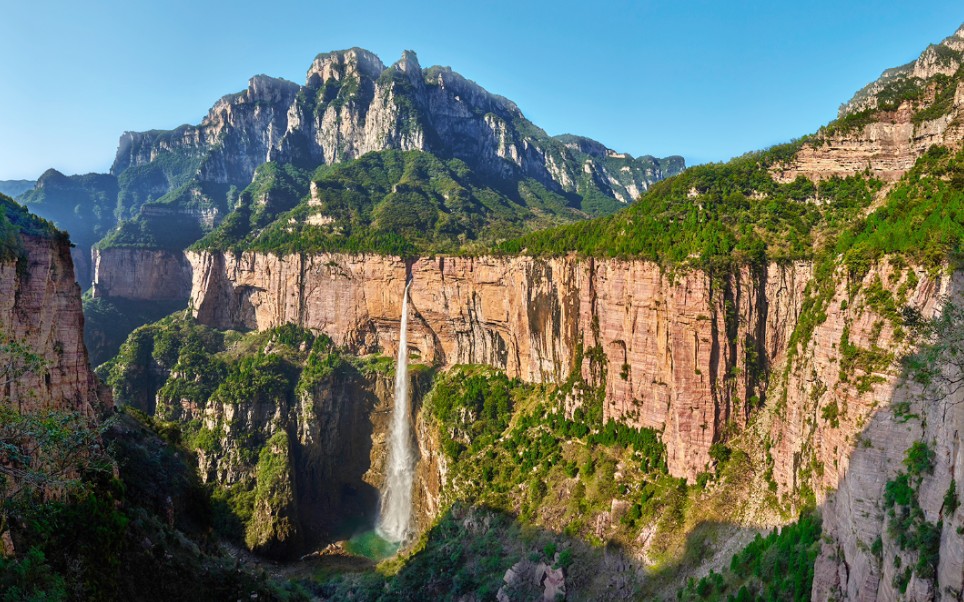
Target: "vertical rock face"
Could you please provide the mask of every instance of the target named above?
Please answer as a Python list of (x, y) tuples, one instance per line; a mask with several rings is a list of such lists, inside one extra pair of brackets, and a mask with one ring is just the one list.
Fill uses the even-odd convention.
[(776, 180), (787, 182), (801, 175), (813, 180), (850, 176), (868, 171), (874, 176), (886, 182), (897, 181), (927, 149), (936, 144), (957, 144), (964, 140), (964, 129), (961, 118), (964, 113), (964, 87), (958, 89), (951, 112), (933, 120), (915, 124), (913, 119), (914, 111), (909, 103), (902, 104), (897, 110), (880, 114), (873, 122), (861, 127), (833, 133), (816, 142), (806, 144), (790, 163), (774, 173)]
[[(392, 373), (365, 373), (346, 367), (301, 392), (290, 403), (272, 399), (234, 404), (210, 401), (203, 409), (185, 399), (158, 405), (158, 415), (184, 423), (198, 420), (217, 440), (198, 452), (198, 466), (203, 480), (228, 490), (236, 486), (254, 491), (254, 515), (247, 529), (247, 544), (257, 552), (274, 557), (294, 557), (323, 543), (350, 537), (366, 525), (372, 525), (378, 510), (378, 493), (384, 483), (388, 449), (389, 423), (394, 403)], [(415, 523), (425, 528), (437, 514), (445, 460), (421, 414), (421, 402), (430, 382), (414, 373), (412, 387), (412, 418), (418, 446), (418, 489), (413, 497)], [(259, 457), (252, 457), (251, 449), (263, 448)]]
[[(810, 339), (801, 344), (784, 374), (787, 402), (775, 420), (772, 432), (774, 467), (774, 480), (788, 491), (807, 485), (816, 493), (836, 489), (847, 474), (851, 453), (863, 440), (866, 426), (880, 408), (900, 394), (900, 366), (896, 361), (907, 349), (902, 326), (897, 326), (873, 309), (866, 292), (876, 283), (888, 283), (888, 290), (906, 286), (906, 306), (916, 309), (925, 317), (933, 316), (948, 291), (948, 279), (931, 279), (923, 272), (901, 271), (885, 263), (868, 272), (857, 288), (841, 277), (826, 312), (826, 320), (816, 327)], [(872, 362), (861, 360), (876, 355), (879, 359)], [(808, 478), (808, 482), (801, 482), (801, 470)], [(905, 447), (896, 451), (900, 457)]]
[(92, 416), (111, 405), (110, 394), (99, 383), (89, 365), (86, 349), (83, 342), (83, 318), (79, 287), (75, 280), (69, 245), (65, 238), (51, 238), (22, 235), (23, 257), (0, 262), (0, 331), (42, 357), (46, 363), (46, 369), (32, 371), (3, 386), (0, 393), (5, 403), (23, 412), (34, 412), (44, 409), (71, 410)]
[(590, 293), (583, 303), (584, 348), (601, 345), (607, 364), (605, 416), (633, 425), (662, 430), (672, 472), (692, 478), (707, 466), (709, 446), (721, 439), (721, 431), (729, 425), (741, 428), (748, 422), (750, 410), (761, 406), (767, 399), (767, 373), (783, 358), (786, 343), (795, 326), (811, 270), (809, 264), (773, 265), (757, 270), (746, 268), (726, 277), (716, 277), (701, 271), (689, 271), (672, 278), (650, 262), (596, 261)]
[[(422, 69), (414, 53), (406, 51), (398, 62), (388, 68), (371, 52), (357, 48), (318, 55), (307, 72), (305, 86), (262, 75), (251, 78), (247, 90), (221, 98), (198, 126), (183, 126), (173, 131), (127, 132), (121, 138), (111, 174), (144, 179), (148, 171), (170, 171), (157, 158), (176, 156), (188, 164), (196, 165), (199, 181), (227, 185), (246, 186), (261, 163), (274, 161), (313, 166), (355, 159), (368, 152), (389, 149), (431, 151), (441, 156), (461, 158), (480, 173), (491, 177), (530, 176), (559, 191), (582, 192), (584, 173), (594, 174), (592, 186), (623, 202), (629, 202), (655, 181), (683, 170), (681, 157), (671, 157), (664, 161), (647, 156), (636, 159), (612, 151), (589, 139), (555, 139), (531, 124), (513, 102), (489, 92), (446, 67)], [(174, 185), (167, 177), (168, 190)]]
[[(961, 391), (944, 400), (923, 395), (919, 385), (902, 373), (898, 364), (886, 362), (866, 380), (844, 380), (840, 348), (845, 337), (857, 349), (906, 353), (909, 347), (896, 336), (895, 328), (866, 307), (866, 300), (861, 293), (853, 300), (842, 285), (833, 298), (827, 321), (817, 329), (788, 376), (788, 411), (773, 426), (774, 477), (783, 488), (799, 487), (801, 474), (810, 478), (820, 499), (822, 491), (831, 492), (823, 503), (824, 545), (816, 566), (813, 600), (935, 600), (964, 591), (964, 556), (960, 532), (960, 511), (949, 505), (947, 495), (962, 496), (960, 427), (964, 422)], [(939, 534), (939, 562), (932, 580), (906, 570), (919, 562), (918, 542), (902, 547), (895, 542), (898, 536), (916, 537), (905, 526), (895, 529), (884, 499), (886, 484), (906, 469), (905, 454), (916, 442), (924, 442), (934, 452), (933, 469), (924, 475), (914, 495), (924, 520), (937, 525)], [(919, 283), (908, 290), (908, 304), (926, 317), (934, 316), (947, 297), (959, 302), (963, 276), (959, 273), (934, 279), (921, 275)], [(864, 286), (876, 278), (899, 285), (905, 281), (886, 263), (866, 275)]]
[(92, 293), (94, 297), (117, 297), (133, 300), (168, 301), (185, 300), (189, 297), (191, 288), (191, 267), (181, 252), (153, 249), (145, 249), (121, 247), (114, 247), (106, 249), (93, 249), (94, 271), (94, 279)]
[(218, 253), (188, 253), (193, 269), (192, 307), (199, 321), (218, 328), (268, 328), (291, 322), (328, 334), (337, 344), (359, 352), (396, 352), (401, 299), (407, 275), (412, 275), (410, 341), (424, 361), (439, 365), (488, 364), (527, 381), (561, 383), (575, 373), (606, 388), (605, 417), (662, 431), (670, 453), (669, 468), (675, 474), (692, 478), (709, 462), (708, 449), (729, 421), (745, 426), (751, 404), (761, 404), (766, 395), (766, 373), (781, 358), (798, 313), (809, 271), (807, 264), (776, 266), (715, 279), (700, 271), (670, 276), (652, 262), (609, 260), (439, 257), (406, 263), (394, 258), (332, 254), (279, 256), (251, 253), (229, 256)]

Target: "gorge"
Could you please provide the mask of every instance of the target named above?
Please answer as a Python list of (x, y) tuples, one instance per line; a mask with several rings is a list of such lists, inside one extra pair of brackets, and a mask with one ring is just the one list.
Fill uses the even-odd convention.
[[(721, 163), (684, 167), (681, 158), (627, 157), (586, 138), (545, 135), (510, 102), (442, 67), (422, 69), (411, 52), (390, 68), (364, 49), (321, 54), (310, 66), (304, 86), (264, 76), (217, 102), (199, 126), (123, 135), (111, 174), (72, 176), (46, 172), (18, 203), (0, 195), (0, 352), (12, 377), (2, 371), (4, 428), (21, 428), (0, 453), (6, 509), (0, 527), (0, 584), (38, 564), (37, 592), (73, 599), (142, 599), (153, 562), (170, 580), (162, 600), (199, 592), (212, 599), (419, 600), (704, 599), (959, 600), (964, 590), (960, 353), (964, 338), (959, 261), (964, 233), (964, 27), (857, 94), (833, 123), (802, 139)], [(82, 421), (84, 453), (69, 455), (69, 495), (18, 476), (51, 470), (46, 448)], [(73, 536), (72, 507), (99, 528)], [(76, 219), (74, 206), (115, 207)], [(50, 421), (48, 411), (71, 411), (69, 422)], [(71, 240), (28, 208), (71, 230)]]

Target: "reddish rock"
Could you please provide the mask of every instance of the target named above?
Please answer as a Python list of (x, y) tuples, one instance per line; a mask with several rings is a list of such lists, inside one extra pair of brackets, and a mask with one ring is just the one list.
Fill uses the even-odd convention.
[[(673, 474), (692, 478), (707, 466), (709, 449), (729, 420), (741, 427), (747, 422), (751, 398), (765, 398), (765, 369), (779, 360), (796, 319), (810, 268), (805, 264), (743, 270), (715, 281), (703, 272), (693, 271), (670, 276), (652, 262), (620, 260), (438, 257), (407, 262), (391, 257), (332, 254), (280, 256), (252, 253), (229, 256), (219, 253), (188, 253), (193, 269), (192, 307), (199, 321), (220, 328), (269, 328), (289, 321), (330, 335), (337, 344), (358, 352), (382, 351), (392, 356), (396, 351), (402, 293), (408, 273), (412, 278), (409, 343), (423, 360), (441, 365), (488, 364), (529, 382), (563, 382), (577, 369), (586, 379), (606, 388), (605, 417), (662, 431), (669, 453), (668, 465)], [(594, 370), (594, 360), (605, 358), (605, 371)]]
[(21, 412), (34, 412), (44, 409), (72, 410), (91, 416), (112, 405), (110, 394), (99, 382), (90, 367), (83, 339), (83, 317), (79, 286), (75, 280), (69, 243), (56, 239), (22, 236), (26, 264), (19, 267), (16, 259), (0, 262), (0, 333), (9, 336), (46, 360), (48, 368), (23, 375), (0, 390), (3, 402)]

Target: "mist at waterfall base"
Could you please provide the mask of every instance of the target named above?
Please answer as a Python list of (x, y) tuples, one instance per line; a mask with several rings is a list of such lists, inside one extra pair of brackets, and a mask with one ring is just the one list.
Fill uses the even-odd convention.
[(394, 393), (394, 404), (390, 429), (386, 484), (381, 495), (380, 510), (375, 530), (361, 533), (351, 538), (346, 546), (349, 553), (377, 560), (394, 554), (411, 534), (412, 497), (415, 463), (411, 433), (407, 336), (409, 281), (406, 285), (403, 299)]

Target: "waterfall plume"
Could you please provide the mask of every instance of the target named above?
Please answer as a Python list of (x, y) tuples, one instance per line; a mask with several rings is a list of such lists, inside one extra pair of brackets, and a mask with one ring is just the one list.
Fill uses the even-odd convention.
[(412, 491), (415, 466), (411, 432), (408, 363), (407, 336), (409, 281), (406, 285), (403, 300), (398, 353), (396, 366), (395, 395), (390, 431), (387, 478), (381, 499), (380, 512), (376, 527), (378, 534), (385, 539), (392, 542), (403, 542), (409, 534), (412, 514)]

